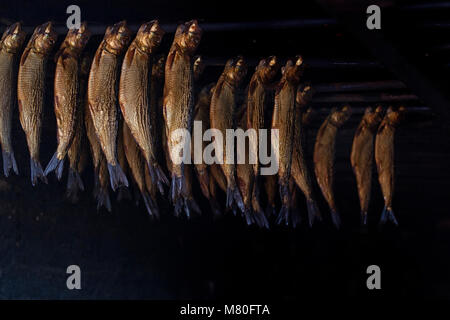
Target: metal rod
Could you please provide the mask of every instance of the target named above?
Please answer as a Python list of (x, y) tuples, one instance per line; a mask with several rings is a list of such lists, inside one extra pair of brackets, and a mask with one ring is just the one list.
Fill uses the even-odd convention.
[(419, 100), (417, 96), (412, 94), (392, 94), (382, 93), (380, 94), (336, 94), (317, 96), (313, 97), (313, 103), (333, 103), (367, 102), (371, 103), (374, 102), (399, 102)]
[(359, 82), (346, 82), (322, 84), (315, 85), (314, 88), (315, 92), (319, 93), (336, 92), (341, 92), (364, 91), (370, 91), (392, 89), (403, 89), (407, 87), (403, 82), (395, 80), (387, 80), (385, 81), (381, 81)]

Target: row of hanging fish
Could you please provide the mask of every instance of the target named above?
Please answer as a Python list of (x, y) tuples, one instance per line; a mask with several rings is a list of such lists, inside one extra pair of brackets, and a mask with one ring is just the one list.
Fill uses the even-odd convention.
[[(70, 29), (55, 56), (54, 105), (57, 127), (57, 149), (44, 171), (40, 163), (39, 150), (45, 89), (46, 65), (58, 37), (51, 22), (38, 26), (22, 52), (26, 36), (18, 22), (4, 32), (0, 45), (0, 138), (5, 176), (19, 172), (13, 152), (11, 133), (12, 114), (17, 94), (20, 122), (25, 133), (30, 157), (31, 181), (34, 187), (39, 179), (47, 184), (47, 175), (54, 171), (59, 181), (62, 177), (65, 157), (69, 160), (67, 195), (73, 202), (77, 200), (79, 190), (85, 190), (80, 175), (91, 160), (94, 170), (94, 192), (98, 205), (111, 210), (109, 188), (118, 192), (119, 199), (128, 195), (131, 185), (138, 189), (149, 215), (159, 217), (158, 201), (165, 196), (171, 200), (176, 215), (201, 213), (193, 192), (193, 182), (195, 177), (214, 214), (220, 214), (224, 208), (219, 202), (219, 188), (225, 194), (225, 210), (242, 214), (248, 224), (269, 228), (268, 218), (276, 216), (277, 223), (297, 226), (301, 220), (298, 205), (299, 189), (306, 198), (309, 225), (322, 218), (313, 181), (315, 179), (330, 209), (332, 221), (338, 228), (341, 224), (333, 189), (335, 144), (337, 131), (352, 114), (349, 106), (332, 110), (318, 131), (314, 148), (314, 170), (310, 169), (305, 153), (306, 131), (313, 111), (309, 106), (313, 93), (311, 86), (302, 83), (303, 59), (299, 56), (282, 67), (276, 57), (263, 58), (256, 68), (246, 89), (244, 102), (238, 102), (237, 96), (249, 68), (241, 56), (229, 60), (217, 82), (197, 89), (204, 66), (202, 59), (193, 57), (203, 34), (198, 22), (193, 20), (178, 26), (167, 57), (155, 54), (165, 33), (157, 21), (142, 24), (133, 41), (131, 32), (124, 21), (109, 27), (92, 60), (83, 51), (91, 35), (85, 22), (77, 29)], [(225, 133), (228, 128), (278, 129), (278, 149), (273, 148), (279, 166), (278, 175), (261, 175), (260, 162), (239, 164), (178, 164), (172, 157), (179, 141), (171, 134), (179, 128), (191, 129), (194, 120), (202, 121), (202, 130), (213, 128)], [(390, 220), (397, 224), (392, 208), (394, 181), (394, 132), (404, 108), (395, 109), (389, 108), (384, 117), (379, 106), (376, 110), (367, 109), (356, 131), (350, 159), (355, 174), (360, 202), (362, 223), (366, 222), (371, 191), (372, 167), (374, 157), (385, 204), (381, 221)], [(258, 156), (259, 140), (258, 135), (248, 144)], [(14, 62), (20, 56), (17, 78)], [(282, 208), (276, 213), (278, 193)], [(281, 68), (281, 79), (277, 79)]]

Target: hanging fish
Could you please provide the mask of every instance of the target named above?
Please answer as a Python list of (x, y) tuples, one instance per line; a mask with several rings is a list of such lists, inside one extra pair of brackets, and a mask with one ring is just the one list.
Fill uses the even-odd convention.
[(119, 104), (126, 123), (143, 154), (149, 167), (149, 172), (153, 182), (157, 184), (162, 195), (164, 191), (163, 185), (168, 185), (168, 181), (156, 159), (156, 154), (158, 150), (157, 146), (151, 136), (152, 114), (149, 110), (149, 72), (151, 76), (151, 71), (150, 67), (153, 53), (158, 48), (164, 33), (157, 20), (142, 24), (135, 38), (126, 52), (120, 77), (119, 94)]
[[(182, 25), (178, 26), (174, 39), (166, 61), (163, 105), (166, 139), (171, 160), (174, 164), (172, 168), (171, 197), (173, 204), (186, 197), (186, 184), (184, 176), (184, 166), (183, 162), (174, 161), (174, 157), (177, 157), (178, 145), (184, 137), (175, 136), (179, 129), (191, 132), (193, 117), (194, 100), (193, 69), (192, 57), (197, 48), (201, 38), (202, 31), (195, 19)], [(186, 138), (185, 144), (188, 142)]]
[(290, 59), (282, 70), (282, 77), (277, 87), (275, 95), (275, 102), (272, 121), (272, 129), (278, 129), (278, 135), (275, 135), (275, 140), (279, 147), (275, 152), (275, 157), (279, 167), (278, 174), (278, 180), (282, 205), (277, 221), (278, 225), (283, 222), (287, 225), (291, 222), (294, 227), (298, 224), (300, 217), (296, 216), (289, 212), (290, 202), (289, 182), (291, 177), (291, 165), (294, 146), (295, 119), (296, 103), (296, 93), (304, 67), (303, 58), (298, 55), (295, 63)]
[(123, 53), (130, 39), (131, 33), (124, 20), (107, 29), (104, 38), (97, 50), (90, 71), (88, 85), (88, 98), (89, 108), (95, 131), (107, 161), (107, 166), (109, 174), (111, 186), (114, 192), (120, 185), (128, 186), (128, 181), (121, 167), (117, 160), (117, 143), (118, 121), (117, 91), (120, 59), (121, 53)]
[(375, 111), (370, 107), (366, 108), (365, 112), (355, 134), (353, 141), (351, 155), (351, 164), (356, 178), (358, 194), (360, 202), (361, 214), (361, 223), (365, 225), (367, 222), (367, 215), (371, 193), (372, 179), (372, 169), (374, 153), (374, 140), (375, 134), (382, 119), (382, 109), (380, 105)]
[[(226, 134), (226, 129), (235, 129), (236, 103), (236, 92), (247, 72), (247, 67), (242, 57), (238, 57), (235, 59), (230, 59), (227, 63), (214, 89), (211, 100), (210, 113), (210, 125), (212, 129), (220, 130), (225, 140)], [(243, 213), (245, 209), (239, 189), (236, 184), (236, 168), (234, 163), (234, 159), (230, 159), (232, 163), (227, 163), (227, 154), (225, 146), (217, 145), (216, 150), (222, 148), (223, 160), (221, 167), (227, 181), (227, 187), (226, 206), (229, 210), (235, 202)]]
[(383, 224), (388, 220), (392, 221), (395, 225), (399, 225), (392, 209), (392, 201), (394, 190), (394, 140), (395, 128), (401, 120), (405, 109), (403, 106), (396, 111), (391, 107), (389, 107), (384, 118), (379, 127), (375, 141), (375, 158), (378, 174), (378, 178), (383, 194), (385, 205), (381, 216), (380, 223)]
[(329, 206), (330, 207), (332, 220), (335, 226), (339, 228), (341, 224), (340, 217), (336, 207), (333, 187), (334, 177), (334, 168), (335, 146), (336, 136), (338, 128), (342, 126), (349, 118), (351, 114), (351, 110), (349, 106), (345, 106), (340, 110), (333, 108), (330, 114), (323, 123), (320, 128), (317, 135), (314, 150), (314, 165), (316, 178), (323, 195)]
[(78, 29), (70, 29), (67, 34), (65, 39), (56, 55), (56, 64), (54, 84), (54, 109), (56, 117), (57, 129), (57, 138), (58, 144), (57, 149), (44, 172), (46, 177), (50, 172), (55, 171), (57, 179), (60, 180), (62, 176), (65, 157), (75, 134), (78, 102), (80, 98), (79, 86), (81, 54), (90, 37), (91, 32), (87, 29), (87, 25), (84, 21)]
[(31, 181), (33, 186), (35, 186), (38, 178), (47, 184), (47, 180), (42, 169), (39, 158), (39, 150), (45, 88), (45, 75), (47, 60), (49, 55), (53, 48), (57, 38), (57, 35), (51, 22), (47, 22), (37, 27), (36, 28), (21, 57), (19, 68), (17, 92), (18, 98), (19, 114), (21, 125), (26, 135), (27, 143), (30, 155), (30, 161)]
[(16, 175), (19, 173), (12, 146), (11, 137), (12, 117), (13, 109), (15, 105), (16, 91), (16, 67), (17, 57), (24, 43), (26, 34), (23, 30), (20, 23), (16, 22), (7, 28), (0, 41), (0, 89), (2, 93), (0, 100), (0, 141), (2, 149), (3, 165), (4, 176), (8, 178), (11, 168)]

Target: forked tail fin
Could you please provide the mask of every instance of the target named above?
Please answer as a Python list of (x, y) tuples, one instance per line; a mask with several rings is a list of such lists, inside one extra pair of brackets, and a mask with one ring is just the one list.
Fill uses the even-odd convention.
[(113, 191), (117, 191), (116, 190), (119, 186), (123, 186), (127, 187), (129, 186), (127, 178), (119, 164), (117, 164), (114, 166), (108, 163), (108, 171), (109, 173), (111, 186)]
[(61, 180), (64, 166), (64, 158), (62, 159), (58, 159), (57, 154), (57, 152), (55, 152), (53, 156), (47, 166), (44, 172), (44, 175), (47, 176), (50, 172), (55, 171), (56, 176), (58, 180)]
[(331, 209), (331, 216), (333, 223), (337, 229), (340, 229), (341, 225), (341, 220), (340, 215), (335, 209)]
[(397, 226), (398, 226), (398, 222), (391, 207), (387, 207), (385, 206), (382, 213), (381, 217), (380, 222), (381, 225), (386, 223), (388, 220), (395, 224)]
[(100, 209), (103, 205), (110, 213), (112, 210), (111, 203), (109, 195), (109, 192), (107, 188), (102, 188), (100, 187), (97, 194), (97, 210), (101, 210)]
[(159, 218), (159, 210), (157, 205), (146, 191), (145, 190), (142, 194), (142, 197), (147, 211), (152, 218)]
[(169, 182), (163, 171), (160, 166), (156, 163), (153, 164), (147, 163), (149, 171), (150, 176), (152, 181), (152, 183), (156, 184), (161, 195), (164, 195), (164, 188), (165, 186), (169, 186)]
[(43, 170), (39, 161), (36, 161), (31, 158), (30, 159), (30, 163), (31, 181), (32, 185), (35, 186), (37, 182), (38, 179), (47, 184), (47, 179), (43, 172)]
[(309, 221), (309, 225), (311, 228), (315, 220), (319, 221), (323, 220), (322, 219), (320, 212), (316, 203), (313, 199), (307, 199), (307, 208)]
[(17, 165), (14, 154), (11, 150), (11, 152), (2, 151), (3, 163), (3, 169), (5, 177), (8, 177), (9, 175), (10, 170), (13, 169), (14, 173), (17, 175), (19, 174)]

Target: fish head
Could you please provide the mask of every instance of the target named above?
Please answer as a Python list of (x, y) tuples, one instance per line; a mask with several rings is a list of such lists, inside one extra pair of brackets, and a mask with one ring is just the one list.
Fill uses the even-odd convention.
[(374, 111), (372, 107), (367, 107), (365, 110), (364, 116), (363, 116), (366, 126), (371, 130), (375, 130), (378, 126), (382, 120), (382, 107), (378, 106)]
[(233, 66), (231, 70), (231, 76), (235, 85), (238, 86), (242, 81), (246, 75), (247, 73), (248, 68), (246, 63), (242, 56), (238, 56), (234, 61)]
[(393, 109), (395, 108), (389, 107), (386, 113), (386, 117), (388, 122), (392, 125), (395, 126), (403, 119), (405, 111), (405, 107), (403, 105), (396, 110)]
[(136, 36), (136, 41), (138, 45), (141, 50), (147, 53), (151, 53), (155, 51), (159, 46), (165, 33), (160, 24), (158, 20), (152, 20), (154, 21), (147, 22), (141, 25)]
[(118, 54), (122, 53), (125, 49), (130, 40), (131, 36), (131, 31), (128, 27), (126, 21), (122, 21), (107, 28), (104, 39), (108, 48)]
[(260, 72), (262, 81), (266, 84), (273, 82), (273, 81), (281, 67), (279, 62), (276, 57), (277, 56), (271, 56), (266, 59), (262, 59), (259, 64), (256, 70)]
[(350, 106), (346, 105), (341, 110), (333, 109), (331, 116), (331, 120), (338, 126), (340, 126), (343, 124), (350, 118), (351, 114), (351, 110)]
[(152, 66), (152, 77), (158, 79), (162, 79), (164, 75), (165, 61), (165, 56), (162, 54), (156, 57)]
[(25, 40), (26, 34), (23, 30), (23, 29), (20, 22), (17, 22), (9, 26), (3, 34), (1, 41), (2, 45), (2, 47), (6, 49), (7, 51), (15, 53), (21, 48)]
[(202, 30), (198, 24), (197, 20), (192, 20), (185, 23), (181, 29), (176, 31), (181, 35), (177, 38), (179, 40), (179, 44), (181, 48), (189, 54), (193, 54), (197, 48), (200, 42), (202, 34)]
[(52, 49), (57, 39), (57, 34), (54, 28), (53, 23), (49, 21), (41, 25), (36, 28), (32, 37), (33, 41), (34, 51), (44, 54), (48, 54)]
[(309, 83), (307, 83), (300, 85), (297, 90), (296, 99), (297, 104), (301, 105), (303, 106), (307, 104), (311, 101), (314, 94), (314, 90), (313, 89)]
[(296, 56), (295, 62), (291, 60), (288, 60), (285, 67), (285, 76), (287, 81), (295, 84), (300, 82), (300, 78), (303, 72), (304, 68), (304, 61), (302, 57), (302, 56), (297, 55), (299, 56)]
[(79, 52), (81, 52), (84, 48), (89, 40), (91, 33), (88, 29), (87, 26), (87, 22), (83, 22), (80, 24), (80, 28), (76, 29), (70, 29), (67, 34), (63, 45), (65, 45), (74, 49)]
[(194, 79), (199, 79), (199, 78), (203, 72), (206, 66), (204, 60), (201, 56), (196, 56), (194, 59), (193, 71), (194, 73)]

